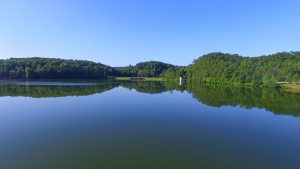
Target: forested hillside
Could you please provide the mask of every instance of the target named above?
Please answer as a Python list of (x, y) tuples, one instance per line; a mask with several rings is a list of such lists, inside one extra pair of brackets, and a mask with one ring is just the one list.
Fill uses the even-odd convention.
[(221, 53), (211, 53), (203, 56), (195, 60), (193, 64), (189, 66), (188, 71), (188, 81), (195, 83), (203, 82), (216, 83), (231, 83), (240, 84), (263, 85), (267, 86), (275, 84), (278, 81), (300, 81), (300, 52), (292, 52), (288, 53), (284, 52), (266, 56), (254, 57), (242, 57), (238, 55), (225, 54)]
[(4, 60), (0, 60), (0, 79), (96, 79), (105, 78), (109, 76), (151, 77), (163, 77), (167, 79), (178, 79), (180, 76), (187, 77), (188, 81), (192, 83), (204, 83), (202, 82), (225, 84), (247, 84), (261, 86), (259, 85), (269, 86), (274, 84), (279, 81), (287, 81), (291, 82), (296, 81), (300, 81), (300, 52), (285, 52), (266, 56), (254, 57), (244, 57), (237, 55), (218, 53), (211, 53), (203, 56), (194, 61), (195, 62), (187, 67), (180, 66), (154, 61), (139, 63), (133, 66), (114, 68), (102, 64), (89, 61), (71, 60), (48, 58), (13, 58)]
[(115, 68), (120, 71), (122, 77), (123, 76), (129, 76), (148, 77), (158, 77), (166, 70), (170, 68), (175, 68), (176, 66), (169, 64), (161, 62), (155, 61), (151, 61), (147, 62), (143, 62), (139, 63), (134, 66), (121, 67)]
[(114, 75), (119, 75), (119, 72), (111, 67), (104, 65), (100, 63), (96, 63), (88, 61), (71, 60), (48, 58), (10, 58), (12, 59), (0, 60), (0, 78), (3, 79), (67, 79), (94, 79), (103, 78)]

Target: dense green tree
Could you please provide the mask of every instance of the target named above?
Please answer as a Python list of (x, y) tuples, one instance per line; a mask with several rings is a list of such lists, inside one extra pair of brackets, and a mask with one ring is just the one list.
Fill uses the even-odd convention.
[(119, 75), (119, 71), (118, 71), (111, 67), (104, 65), (100, 63), (96, 63), (88, 61), (74, 60), (57, 59), (51, 58), (39, 58), (13, 58), (4, 60), (0, 60), (0, 78), (3, 79), (95, 79), (104, 78), (107, 76), (115, 76)]
[(174, 68), (170, 68), (164, 71), (161, 75), (163, 77), (167, 79), (168, 80), (178, 80), (180, 76), (181, 77), (182, 77), (186, 78), (187, 74), (187, 70), (186, 67), (176, 67)]
[(261, 85), (266, 86), (272, 86), (278, 81), (300, 81), (300, 52), (292, 52), (288, 53), (284, 52), (266, 56), (254, 57), (242, 57), (238, 55), (225, 54), (221, 53), (211, 53), (203, 56), (194, 61), (194, 63), (188, 67), (188, 79), (190, 82), (197, 83), (201, 82), (218, 83), (248, 84), (257, 86)]
[(120, 71), (122, 76), (137, 77), (135, 76), (142, 77), (158, 77), (166, 70), (170, 68), (175, 68), (176, 66), (169, 64), (161, 62), (154, 61), (151, 61), (147, 62), (143, 62), (139, 63), (134, 66), (128, 65), (130, 66), (124, 67), (116, 67), (116, 69)]
[(211, 53), (203, 56), (195, 60), (194, 63), (187, 67), (180, 67), (165, 63), (155, 61), (143, 62), (139, 63), (134, 66), (120, 67), (114, 68), (98, 63), (88, 61), (45, 58), (13, 58), (4, 60), (0, 60), (0, 79), (96, 79), (105, 78), (108, 76), (153, 77), (163, 77), (169, 80), (174, 79), (178, 79), (180, 76), (187, 77), (188, 81), (195, 83), (201, 83), (205, 82), (212, 83), (217, 83), (244, 84), (248, 84), (258, 86), (274, 86), (275, 82), (280, 81), (300, 81), (300, 52), (284, 52), (266, 56), (254, 57), (242, 57), (238, 55), (219, 53)]

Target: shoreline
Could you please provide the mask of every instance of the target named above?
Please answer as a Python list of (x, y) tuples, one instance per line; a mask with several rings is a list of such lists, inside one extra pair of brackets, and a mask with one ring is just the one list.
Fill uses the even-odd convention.
[(151, 77), (114, 77), (114, 80), (121, 81), (141, 81), (139, 82), (148, 81), (157, 81), (161, 82), (162, 81), (166, 81), (166, 80), (165, 78)]
[(281, 88), (285, 91), (291, 93), (296, 94), (300, 94), (300, 85), (298, 84), (281, 84), (280, 87)]

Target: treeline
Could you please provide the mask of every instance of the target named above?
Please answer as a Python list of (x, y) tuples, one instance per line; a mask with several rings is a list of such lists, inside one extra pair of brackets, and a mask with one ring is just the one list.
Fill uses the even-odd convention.
[(0, 60), (0, 78), (3, 79), (97, 79), (104, 78), (108, 76), (112, 76), (119, 75), (119, 72), (114, 69), (114, 68), (104, 65), (100, 63), (96, 63), (89, 61), (75, 60), (71, 60), (48, 58), (40, 58), (37, 57), (33, 58), (13, 58), (4, 60)]
[(201, 83), (205, 82), (212, 83), (221, 83), (242, 84), (246, 84), (258, 86), (260, 85), (267, 86), (273, 85), (279, 81), (300, 81), (300, 52), (291, 52), (289, 53), (285, 52), (266, 56), (254, 57), (242, 57), (238, 55), (227, 54), (221, 53), (211, 53), (203, 56), (194, 61), (194, 63), (188, 67), (188, 73), (187, 77), (189, 82), (196, 83)]
[(36, 57), (32, 58), (13, 58), (2, 60), (0, 60), (0, 79), (100, 79), (105, 78), (109, 76), (117, 76), (140, 77), (163, 77), (174, 78), (174, 73), (181, 73), (181, 67), (161, 62), (154, 61), (144, 62), (139, 63), (134, 66), (120, 67), (115, 68), (99, 63), (89, 61), (79, 60), (72, 60), (49, 58), (41, 58)]
[(147, 62), (141, 62), (137, 64), (134, 66), (130, 65), (125, 67), (116, 67), (117, 70), (120, 71), (120, 75), (122, 76), (133, 77), (158, 77), (162, 76), (162, 73), (169, 69), (175, 69), (177, 66), (161, 62), (155, 61), (151, 61)]
[(176, 80), (181, 76), (187, 78), (189, 82), (196, 83), (208, 83), (231, 84), (235, 84), (242, 85), (246, 84), (258, 86), (270, 86), (279, 81), (300, 81), (300, 52), (284, 52), (266, 56), (254, 57), (244, 57), (237, 55), (218, 53), (212, 53), (204, 55), (196, 60), (190, 65), (186, 67), (178, 66), (161, 62), (153, 61), (139, 63), (134, 66), (118, 67), (114, 68), (103, 64), (89, 61), (73, 60), (46, 58), (13, 58), (4, 60), (0, 60), (0, 79), (98, 79), (105, 78), (109, 76), (149, 77), (163, 77), (169, 80)]

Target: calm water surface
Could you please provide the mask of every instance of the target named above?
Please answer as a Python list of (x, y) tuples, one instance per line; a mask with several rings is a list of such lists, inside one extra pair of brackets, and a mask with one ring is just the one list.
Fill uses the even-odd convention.
[(197, 86), (188, 85), (181, 87), (174, 83), (144, 82), (52, 82), (0, 82), (0, 169), (87, 169), (91, 168), (118, 169), (201, 169), (299, 169), (300, 163), (300, 95), (286, 93), (275, 89), (251, 89), (214, 86)]

